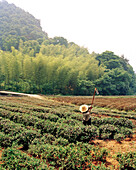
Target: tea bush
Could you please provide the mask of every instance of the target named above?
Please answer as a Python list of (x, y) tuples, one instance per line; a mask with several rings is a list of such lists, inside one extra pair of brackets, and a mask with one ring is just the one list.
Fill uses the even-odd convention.
[(132, 129), (121, 127), (120, 128), (120, 133), (125, 135), (125, 137), (132, 137), (133, 132), (134, 133)]
[(114, 139), (118, 141), (116, 142), (121, 142), (125, 137), (125, 135), (123, 134), (115, 134)]
[(135, 170), (136, 168), (136, 152), (127, 152), (125, 153), (118, 153), (116, 157), (116, 158), (120, 165), (120, 169), (122, 170), (127, 169)]
[(4, 133), (0, 132), (0, 146), (2, 147), (6, 147), (4, 148), (12, 146), (12, 144), (14, 140), (14, 138), (9, 136), (10, 135), (5, 135)]
[(56, 138), (55, 141), (52, 142), (53, 145), (59, 145), (66, 146), (70, 143), (69, 142), (68, 140), (61, 137), (60, 138)]
[[(101, 149), (98, 147), (94, 147), (88, 144), (78, 142), (75, 144), (72, 143), (65, 146), (61, 145), (58, 146), (50, 144), (42, 144), (40, 145), (39, 143), (35, 145), (33, 144), (30, 145), (30, 150), (29, 148), (28, 153), (33, 155), (34, 156), (41, 157), (43, 161), (44, 160), (45, 160), (50, 163), (50, 165), (63, 167), (65, 169), (81, 169), (90, 168), (92, 165), (92, 161), (100, 161), (104, 162), (108, 153), (106, 149)], [(87, 164), (85, 163), (86, 161), (87, 163)]]
[(105, 133), (103, 134), (107, 133), (105, 134), (110, 134), (109, 138), (112, 139), (113, 139), (115, 134), (120, 131), (119, 130), (119, 129), (113, 125), (109, 124), (105, 124), (107, 125), (101, 125), (99, 128), (99, 137), (102, 138), (102, 134)]
[(132, 121), (129, 120), (125, 118), (102, 118), (92, 117), (92, 124), (94, 124), (96, 126), (104, 125), (109, 124), (119, 127), (121, 126), (122, 127), (126, 127), (132, 129), (133, 129), (134, 125), (133, 127)]
[(21, 143), (23, 145), (23, 149), (25, 149), (25, 150), (29, 148), (29, 144), (31, 144), (31, 143), (34, 139), (39, 137), (40, 139), (41, 135), (41, 134), (36, 131), (32, 130), (27, 130), (23, 132), (18, 135), (17, 142), (20, 146)]
[[(11, 148), (7, 148), (6, 150), (5, 148), (2, 154), (2, 160), (1, 158), (2, 162), (1, 166), (2, 168), (11, 169), (32, 169), (34, 170), (38, 168), (38, 169), (44, 167), (45, 170), (49, 170), (51, 168), (49, 167), (48, 167), (46, 163), (40, 161), (40, 160), (33, 157), (28, 156), (26, 153), (22, 153), (21, 151)], [(52, 169), (54, 169), (53, 167)]]

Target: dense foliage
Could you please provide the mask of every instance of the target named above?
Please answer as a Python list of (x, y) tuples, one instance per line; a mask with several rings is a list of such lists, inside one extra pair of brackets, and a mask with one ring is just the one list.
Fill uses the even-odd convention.
[(40, 21), (36, 19), (32, 15), (17, 7), (13, 4), (7, 4), (9, 3), (5, 1), (1, 1), (3, 2), (0, 2), (0, 48), (7, 51), (11, 50), (11, 46), (13, 46), (16, 48), (18, 48), (20, 39), (24, 41), (29, 40), (36, 40), (40, 38), (47, 38), (47, 33), (43, 32), (41, 27), (40, 25)]
[[(130, 68), (128, 72), (123, 69), (118, 68), (106, 71), (104, 67), (100, 66), (95, 58), (94, 54), (89, 54), (86, 49), (81, 48), (74, 44), (72, 45), (68, 44), (68, 47), (57, 45), (49, 44), (51, 45), (41, 45), (40, 52), (36, 54), (36, 57), (25, 54), (19, 50), (19, 51), (12, 47), (12, 52), (0, 51), (0, 88), (4, 90), (10, 90), (14, 91), (32, 93), (55, 94), (65, 94), (84, 95), (88, 95), (93, 94), (93, 90), (96, 86), (99, 90), (100, 94), (107, 95), (120, 95), (133, 94), (135, 91), (135, 76), (133, 71), (129, 73), (132, 69), (130, 65), (129, 66)], [(78, 52), (80, 54), (74, 54)]]
[(87, 95), (93, 94), (93, 90), (96, 86), (98, 88), (101, 95), (121, 95), (132, 94), (136, 93), (136, 76), (132, 68), (128, 62), (129, 61), (123, 57), (125, 56), (120, 57), (109, 51), (106, 51), (101, 54), (94, 53), (90, 54), (87, 49), (79, 46), (72, 42), (68, 42), (65, 38), (61, 37), (48, 38), (47, 34), (43, 32), (40, 25), (40, 21), (34, 18), (33, 16), (12, 4), (8, 4), (5, 0), (0, 3), (0, 11), (1, 9), (0, 18), (0, 49), (1, 47), (0, 56), (0, 90), (9, 90), (21, 92), (32, 93), (54, 94), (58, 94)]
[[(127, 59), (125, 59), (123, 55), (120, 57), (116, 55), (113, 52), (107, 51), (101, 54), (97, 55), (96, 59), (99, 61), (99, 65), (103, 65), (106, 69), (104, 76), (96, 81), (96, 84), (103, 95), (104, 95), (106, 92), (109, 96), (110, 94), (117, 95), (133, 94), (133, 92), (136, 92), (136, 85), (135, 87), (136, 80), (136, 76), (134, 72)], [(105, 84), (105, 88), (104, 86)]]

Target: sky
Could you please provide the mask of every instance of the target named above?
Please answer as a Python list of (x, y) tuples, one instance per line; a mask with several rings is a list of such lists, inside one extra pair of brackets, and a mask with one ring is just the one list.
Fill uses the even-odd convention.
[(130, 64), (136, 72), (136, 19), (135, 0), (6, 0), (10, 3), (14, 3), (16, 6), (21, 8), (33, 15), (36, 19), (40, 19), (42, 28), (48, 35), (49, 38), (54, 38), (52, 37), (58, 36), (66, 38), (69, 42), (73, 42), (79, 45), (88, 49), (90, 53), (94, 52), (97, 53), (101, 53), (107, 50), (110, 51), (119, 56), (124, 55), (124, 57), (128, 59)]

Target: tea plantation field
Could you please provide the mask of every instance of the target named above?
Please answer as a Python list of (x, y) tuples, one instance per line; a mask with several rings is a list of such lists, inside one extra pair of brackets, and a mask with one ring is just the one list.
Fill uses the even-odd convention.
[[(75, 169), (85, 169), (90, 170), (101, 169), (105, 170), (110, 169), (136, 169), (136, 147), (135, 128), (136, 114), (133, 110), (126, 110), (120, 109), (113, 110), (113, 107), (109, 109), (109, 107), (105, 108), (95, 105), (92, 111), (92, 126), (84, 126), (82, 122), (82, 115), (79, 111), (79, 104), (90, 104), (83, 100), (78, 104), (69, 101), (76, 101), (74, 97), (66, 101), (66, 98), (61, 101), (61, 97), (52, 97), (42, 96), (42, 99), (39, 99), (31, 97), (0, 96), (0, 142), (1, 152), (0, 169), (45, 169), (49, 170), (56, 169), (66, 169), (70, 170)], [(111, 152), (110, 148), (108, 148), (106, 143), (110, 142), (119, 147), (124, 147), (123, 142), (127, 142), (128, 145), (132, 145), (129, 150), (121, 150), (116, 148), (118, 152)]]

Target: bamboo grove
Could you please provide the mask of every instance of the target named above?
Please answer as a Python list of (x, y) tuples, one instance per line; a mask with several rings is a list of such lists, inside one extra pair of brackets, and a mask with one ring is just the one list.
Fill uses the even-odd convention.
[[(66, 49), (65, 47), (57, 45), (58, 46), (50, 45), (48, 46), (43, 46), (38, 54), (36, 54), (36, 57), (32, 57), (28, 54), (24, 54), (12, 47), (12, 52), (8, 52), (2, 51), (0, 53), (0, 83), (1, 89), (8, 90), (31, 93), (58, 94), (71, 94), (78, 93), (79, 84), (84, 80), (89, 86), (94, 84), (90, 81), (87, 82), (87, 76), (91, 77), (92, 81), (100, 77), (104, 74), (104, 68), (98, 66), (98, 62), (96, 62), (95, 58), (88, 54), (85, 58), (82, 53), (79, 57), (73, 55), (76, 50), (72, 47)], [(59, 55), (59, 50), (65, 50), (63, 56), (60, 51)], [(44, 49), (47, 52), (44, 55)], [(95, 72), (93, 71), (95, 67)], [(49, 55), (46, 54), (49, 53)]]
[[(33, 49), (28, 52), (30, 53), (24, 53), (25, 46), (22, 48), (21, 43), (18, 51), (13, 47), (11, 47), (11, 52), (7, 51), (0, 51), (0, 86), (1, 90), (9, 90), (21, 92), (32, 93), (52, 94), (89, 95), (93, 93), (93, 89), (97, 86), (103, 95), (118, 95), (133, 94), (135, 91), (135, 75), (130, 65), (128, 70), (121, 68), (117, 67), (113, 69), (107, 69), (105, 64), (100, 64), (98, 59), (99, 55), (95, 53), (89, 54), (88, 49), (82, 48), (75, 44), (69, 43), (67, 47), (63, 45), (46, 44), (41, 44), (39, 52), (34, 55)], [(101, 55), (107, 54), (107, 56), (114, 53), (106, 51)]]

